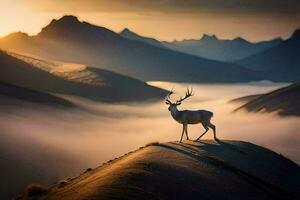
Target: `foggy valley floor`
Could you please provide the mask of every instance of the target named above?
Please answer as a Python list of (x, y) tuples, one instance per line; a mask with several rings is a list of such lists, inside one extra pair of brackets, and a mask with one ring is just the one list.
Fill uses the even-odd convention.
[[(176, 123), (171, 117), (164, 102), (139, 102), (124, 104), (104, 104), (68, 96), (64, 96), (79, 107), (71, 110), (57, 109), (35, 105), (26, 106), (17, 109), (1, 108), (0, 125), (1, 129), (0, 154), (0, 160), (2, 168), (1, 173), (2, 181), (0, 191), (9, 191), (10, 196), (19, 192), (29, 183), (38, 182), (45, 184), (51, 184), (63, 178), (77, 174), (90, 167), (95, 167), (102, 163), (131, 151), (150, 142), (156, 141), (163, 142), (179, 140), (181, 131), (181, 125)], [(193, 87), (196, 95), (182, 104), (179, 109), (206, 109), (214, 112), (213, 122), (217, 127), (217, 134), (219, 138), (224, 139), (248, 141), (266, 147), (291, 159), (299, 164), (300, 160), (299, 138), (300, 119), (293, 117), (281, 118), (275, 114), (231, 113), (238, 105), (227, 102), (232, 99), (243, 96), (268, 92), (286, 85), (286, 83), (270, 83), (228, 84), (182, 84), (163, 82), (152, 82), (148, 83), (168, 90), (173, 87), (176, 92), (174, 98), (183, 95), (187, 86)], [(196, 138), (204, 131), (201, 125), (189, 126), (189, 134), (192, 139)], [(203, 139), (213, 138), (210, 130)], [(9, 174), (15, 174), (12, 178)]]

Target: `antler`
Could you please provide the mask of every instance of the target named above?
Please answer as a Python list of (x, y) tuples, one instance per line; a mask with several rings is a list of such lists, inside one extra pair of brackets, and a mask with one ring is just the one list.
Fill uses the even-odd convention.
[(182, 101), (194, 95), (193, 94), (192, 88), (190, 91), (188, 87), (185, 95), (186, 96), (182, 98), (182, 97), (178, 100), (176, 102), (177, 105), (181, 104)]
[(168, 104), (172, 104), (171, 99), (170, 101), (170, 96), (174, 93), (173, 90), (173, 88), (167, 95), (165, 99), (167, 105)]

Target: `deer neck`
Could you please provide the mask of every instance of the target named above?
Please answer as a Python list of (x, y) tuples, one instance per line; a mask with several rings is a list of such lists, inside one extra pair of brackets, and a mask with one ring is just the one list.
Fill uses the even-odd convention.
[(177, 121), (180, 121), (180, 111), (176, 108), (178, 107), (172, 107), (170, 112), (171, 112), (172, 117)]

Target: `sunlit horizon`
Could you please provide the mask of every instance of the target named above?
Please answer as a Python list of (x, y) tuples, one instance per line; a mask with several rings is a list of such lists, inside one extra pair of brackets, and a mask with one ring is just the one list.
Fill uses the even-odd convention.
[[(105, 27), (115, 32), (119, 32), (125, 28), (127, 28), (141, 35), (155, 38), (162, 41), (168, 41), (188, 39), (200, 39), (204, 34), (215, 35), (221, 39), (233, 39), (237, 37), (241, 37), (253, 42), (272, 39), (280, 37), (284, 39), (289, 38), (294, 31), (300, 27), (300, 20), (299, 16), (291, 17), (274, 14), (256, 15), (252, 14), (236, 17), (237, 13), (230, 15), (226, 13), (214, 11), (194, 12), (187, 13), (175, 11), (170, 14), (169, 11), (158, 11), (154, 9), (150, 11), (146, 10), (146, 12), (144, 7), (133, 10), (114, 10), (108, 6), (106, 9), (100, 10), (95, 9), (91, 11), (81, 10), (74, 7), (76, 5), (80, 6), (82, 2), (78, 1), (74, 2), (71, 6), (66, 3), (58, 3), (57, 11), (52, 10), (53, 2), (44, 1), (40, 2), (16, 0), (0, 0), (0, 22), (1, 26), (0, 31), (0, 38), (14, 32), (24, 32), (30, 35), (35, 35), (41, 31), (41, 29), (49, 24), (52, 19), (58, 19), (65, 15), (75, 15), (82, 21), (86, 21), (96, 25)], [(101, 5), (106, 3), (100, 1)], [(156, 31), (158, 27), (160, 31)]]

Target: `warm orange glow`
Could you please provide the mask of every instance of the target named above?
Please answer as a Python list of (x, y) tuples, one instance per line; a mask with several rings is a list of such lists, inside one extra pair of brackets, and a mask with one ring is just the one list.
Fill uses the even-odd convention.
[(262, 17), (257, 15), (249, 15), (245, 14), (243, 17), (225, 14), (221, 12), (208, 13), (208, 11), (199, 13), (192, 12), (182, 13), (172, 12), (174, 13), (155, 12), (141, 10), (141, 12), (134, 10), (119, 11), (113, 10), (112, 5), (107, 5), (110, 3), (101, 2), (104, 6), (105, 10), (101, 11), (85, 9), (81, 10), (77, 7), (84, 7), (84, 2), (77, 0), (72, 3), (68, 2), (57, 5), (53, 2), (49, 1), (41, 1), (5, 0), (0, 0), (0, 37), (15, 31), (21, 31), (26, 32), (32, 35), (38, 33), (42, 27), (47, 25), (51, 19), (60, 17), (66, 14), (78, 15), (80, 19), (102, 26), (104, 26), (117, 32), (126, 27), (142, 35), (154, 37), (161, 40), (171, 40), (175, 39), (180, 40), (190, 38), (200, 38), (203, 33), (214, 34), (221, 38), (228, 39), (241, 36), (253, 41), (268, 39), (276, 37), (281, 37), (285, 38), (289, 37), (294, 30), (300, 26), (300, 20), (276, 16), (271, 15)]
[(39, 31), (41, 24), (47, 22), (49, 17), (44, 15), (40, 13), (36, 14), (33, 14), (34, 12), (31, 8), (26, 6), (26, 5), (18, 3), (13, 3), (13, 1), (5, 0), (0, 0), (0, 36), (3, 36), (12, 32), (17, 31), (22, 31), (27, 32), (32, 34)]

